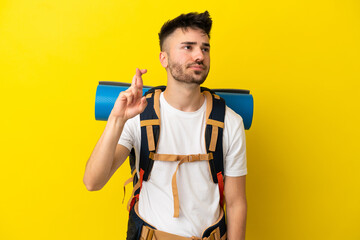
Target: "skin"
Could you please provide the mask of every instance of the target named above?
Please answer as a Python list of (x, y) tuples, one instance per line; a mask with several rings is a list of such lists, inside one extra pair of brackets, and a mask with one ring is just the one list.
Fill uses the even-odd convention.
[[(210, 66), (210, 50), (209, 39), (206, 33), (199, 29), (193, 28), (182, 29), (178, 28), (164, 42), (163, 50), (159, 56), (160, 62), (167, 72), (167, 87), (164, 92), (164, 96), (167, 102), (174, 107), (182, 111), (191, 112), (198, 110), (203, 104), (205, 99), (200, 90), (200, 84), (204, 82), (209, 72)], [(100, 190), (127, 158), (129, 154), (129, 150), (125, 147), (117, 143), (125, 123), (129, 119), (141, 113), (147, 105), (146, 100), (142, 95), (142, 89), (143, 85), (142, 76), (147, 70), (136, 69), (136, 73), (133, 79), (131, 87), (119, 95), (110, 114), (107, 124), (103, 133), (95, 147), (87, 163), (84, 176), (84, 183), (89, 191)], [(245, 176), (237, 177), (232, 177), (226, 176), (225, 180), (224, 193), (226, 203), (228, 230), (228, 240), (241, 240), (245, 239), (245, 232), (247, 205), (245, 190)]]

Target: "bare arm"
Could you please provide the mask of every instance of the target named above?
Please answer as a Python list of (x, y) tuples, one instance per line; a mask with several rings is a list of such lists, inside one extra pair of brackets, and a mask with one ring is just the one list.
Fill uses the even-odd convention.
[(109, 116), (105, 129), (94, 149), (86, 165), (86, 167), (83, 181), (89, 191), (99, 190), (107, 183), (110, 178), (126, 159), (129, 154), (129, 150), (125, 147), (117, 144), (122, 132), (125, 122), (129, 119), (143, 112), (147, 104), (145, 97), (142, 97), (142, 90), (143, 84), (141, 76), (147, 71), (136, 69), (136, 73), (134, 77), (130, 88), (125, 91), (120, 93)]
[(226, 176), (224, 191), (225, 199), (226, 203), (227, 221), (227, 235), (229, 240), (245, 240), (246, 219), (247, 209), (247, 205), (245, 189), (245, 182), (246, 176), (232, 177)]

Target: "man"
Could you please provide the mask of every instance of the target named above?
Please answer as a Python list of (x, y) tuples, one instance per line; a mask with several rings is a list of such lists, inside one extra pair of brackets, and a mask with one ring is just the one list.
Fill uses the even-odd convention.
[[(212, 21), (207, 11), (201, 14), (195, 13), (184, 14), (164, 24), (159, 34), (160, 42), (160, 62), (167, 72), (167, 86), (160, 96), (161, 130), (155, 153), (185, 155), (206, 153), (204, 139), (206, 124), (206, 97), (202, 94), (200, 86), (205, 80), (208, 74), (210, 66), (210, 47), (209, 40)], [(149, 180), (142, 182), (141, 192), (138, 203), (138, 213), (143, 221), (161, 231), (188, 238), (200, 239), (204, 230), (218, 220), (222, 208), (219, 204), (220, 194), (217, 184), (213, 182), (207, 161), (188, 162), (181, 165), (177, 162), (159, 161), (154, 161)], [(120, 94), (115, 103), (104, 131), (88, 161), (84, 177), (84, 182), (88, 190), (92, 191), (101, 189), (126, 159), (133, 147), (136, 154), (137, 170), (139, 166), (139, 153), (141, 146), (140, 115), (147, 106), (147, 99), (141, 95), (143, 85), (142, 76), (147, 70), (136, 69), (136, 73), (132, 81), (131, 87)], [(227, 229), (227, 239), (231, 240), (240, 239), (245, 239), (245, 229), (247, 206), (245, 193), (246, 157), (245, 136), (242, 118), (226, 106), (222, 141), (225, 179), (224, 194), (226, 205)], [(179, 204), (178, 208), (174, 207), (175, 195), (173, 195), (174, 187), (171, 180), (175, 171)]]

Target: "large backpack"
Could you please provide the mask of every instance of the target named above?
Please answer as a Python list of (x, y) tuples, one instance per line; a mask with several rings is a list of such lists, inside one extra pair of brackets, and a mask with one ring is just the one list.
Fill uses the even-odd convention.
[[(182, 163), (196, 161), (207, 160), (212, 177), (214, 183), (218, 184), (220, 196), (220, 205), (223, 206), (224, 175), (223, 154), (223, 147), (222, 140), (224, 124), (225, 110), (226, 106), (225, 101), (208, 88), (201, 87), (201, 91), (205, 96), (207, 101), (206, 112), (206, 128), (205, 132), (206, 154), (188, 155), (179, 155), (157, 154), (157, 145), (159, 141), (160, 129), (161, 124), (159, 103), (160, 93), (165, 90), (166, 86), (160, 86), (151, 89), (144, 94), (146, 96), (148, 104), (144, 111), (140, 115), (141, 137), (140, 160), (139, 169), (136, 168), (136, 158), (134, 148), (130, 154), (130, 165), (133, 178), (133, 192), (128, 205), (129, 212), (133, 207), (135, 202), (139, 200), (139, 195), (141, 190), (142, 182), (148, 180), (153, 166), (154, 160), (167, 161), (179, 161), (178, 168)], [(174, 200), (174, 217), (179, 217), (179, 205), (176, 181), (177, 168), (173, 176), (172, 185)]]

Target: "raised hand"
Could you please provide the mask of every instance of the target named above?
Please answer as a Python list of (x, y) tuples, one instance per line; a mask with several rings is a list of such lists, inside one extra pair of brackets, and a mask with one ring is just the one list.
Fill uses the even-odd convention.
[(133, 78), (131, 86), (127, 90), (120, 93), (115, 103), (111, 113), (109, 117), (114, 117), (119, 118), (125, 121), (143, 112), (147, 104), (146, 98), (142, 97), (143, 91), (143, 84), (142, 75), (148, 71), (145, 69), (141, 69), (136, 68), (136, 73)]

